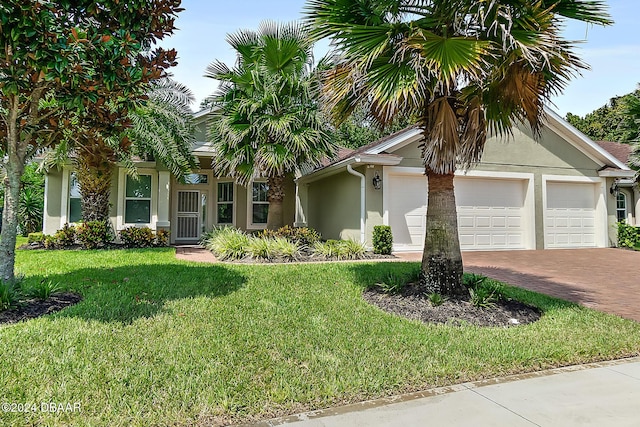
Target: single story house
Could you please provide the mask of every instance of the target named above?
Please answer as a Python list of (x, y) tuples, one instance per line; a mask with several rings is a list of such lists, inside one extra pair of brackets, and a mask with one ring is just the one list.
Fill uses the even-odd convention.
[[(634, 225), (640, 208), (640, 194), (634, 183), (635, 172), (626, 165), (629, 153), (624, 144), (593, 142), (549, 109), (548, 119), (538, 142), (525, 126), (514, 128), (513, 137), (506, 141), (492, 136), (487, 142), (482, 161), (469, 171), (459, 171), (455, 179), (460, 241), (462, 250), (479, 250), (608, 247), (616, 244), (615, 223), (623, 218)], [(314, 227), (325, 237), (361, 240), (370, 246), (374, 225), (391, 225), (395, 251), (421, 251), (424, 243), (427, 184), (420, 156), (420, 130), (409, 128), (355, 150), (340, 150), (337, 158), (312, 171), (308, 171), (287, 182), (284, 217), (290, 225)], [(206, 112), (195, 113), (198, 143), (193, 149), (201, 164), (185, 183), (179, 183), (163, 165), (150, 162), (138, 164), (140, 180), (131, 179), (125, 168), (118, 168), (112, 187), (110, 215), (115, 231), (130, 226), (147, 226), (153, 229), (170, 229), (172, 244), (193, 243), (205, 231), (216, 225), (232, 225), (249, 231), (265, 228), (268, 208), (265, 180), (257, 179), (244, 188), (229, 178), (218, 178), (212, 169), (210, 144), (206, 142)], [(73, 171), (71, 166), (49, 172), (46, 178), (44, 232), (50, 235), (64, 225), (79, 220), (79, 194)]]

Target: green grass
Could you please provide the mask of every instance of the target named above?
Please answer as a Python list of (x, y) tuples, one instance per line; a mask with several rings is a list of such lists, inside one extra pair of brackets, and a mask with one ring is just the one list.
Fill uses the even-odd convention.
[(83, 294), (84, 301), (59, 313), (13, 325), (0, 327), (0, 402), (34, 402), (81, 403), (81, 413), (0, 413), (0, 425), (25, 425), (144, 426), (245, 421), (455, 383), (570, 364), (637, 355), (640, 344), (640, 324), (519, 289), (506, 287), (504, 293), (540, 307), (546, 313), (538, 323), (510, 328), (489, 328), (426, 325), (384, 313), (361, 299), (362, 290), (392, 275), (409, 275), (416, 269), (416, 263), (338, 263), (295, 265), (209, 265), (176, 261), (173, 248), (103, 251), (18, 251), (18, 270), (26, 274), (25, 286), (46, 279)]

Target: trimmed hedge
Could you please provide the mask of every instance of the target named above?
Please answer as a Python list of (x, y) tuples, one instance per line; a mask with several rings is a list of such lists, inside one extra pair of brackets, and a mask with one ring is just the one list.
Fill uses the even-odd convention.
[(640, 247), (640, 227), (637, 227), (629, 225), (624, 221), (620, 221), (617, 226), (618, 227), (618, 231), (617, 235), (618, 239), (618, 247), (625, 247), (629, 248)]
[(393, 245), (393, 239), (391, 227), (386, 225), (378, 225), (374, 226), (373, 235), (373, 250), (375, 254), (390, 255), (392, 251)]

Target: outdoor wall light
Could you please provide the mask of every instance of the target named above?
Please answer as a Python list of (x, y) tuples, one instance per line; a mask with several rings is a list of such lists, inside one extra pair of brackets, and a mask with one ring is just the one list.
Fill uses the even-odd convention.
[(382, 180), (379, 175), (376, 171), (372, 181), (372, 182), (374, 189), (379, 190), (381, 189), (382, 185)]
[(610, 194), (614, 195), (615, 193), (616, 197), (619, 192), (618, 181), (616, 178), (613, 183), (609, 190), (610, 192)]

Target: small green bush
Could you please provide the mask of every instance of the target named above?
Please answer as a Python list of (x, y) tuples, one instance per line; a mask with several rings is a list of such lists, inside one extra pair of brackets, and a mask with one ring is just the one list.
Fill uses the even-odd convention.
[(338, 260), (347, 259), (354, 260), (363, 258), (367, 248), (361, 243), (351, 239), (349, 240), (328, 240), (325, 242), (316, 242), (312, 248), (313, 254), (325, 259), (340, 259)]
[(46, 250), (47, 249), (55, 249), (57, 246), (57, 239), (52, 235), (45, 235), (43, 240), (43, 244)]
[(469, 290), (471, 299), (470, 300), (471, 304), (480, 308), (490, 308), (492, 307), (503, 298), (504, 288), (501, 283), (487, 279), (474, 288), (470, 286)]
[(29, 233), (28, 236), (28, 244), (35, 243), (43, 244), (44, 240), (44, 234), (41, 232), (35, 232), (33, 233)]
[(120, 238), (124, 245), (129, 248), (143, 248), (152, 247), (156, 241), (156, 237), (153, 232), (149, 227), (137, 227), (133, 226), (124, 229), (119, 232)]
[(269, 238), (264, 238), (252, 236), (246, 246), (246, 250), (247, 254), (253, 258), (257, 259), (270, 260), (276, 256), (272, 242), (274, 240)]
[(59, 283), (48, 280), (42, 280), (37, 284), (32, 286), (25, 289), (25, 294), (31, 297), (40, 299), (45, 300), (49, 298), (53, 295), (59, 293), (61, 289), (61, 285)]
[(637, 227), (629, 225), (624, 221), (620, 221), (617, 225), (617, 230), (618, 246), (623, 247), (632, 248), (640, 246), (640, 227)]
[(390, 226), (382, 225), (374, 226), (373, 235), (373, 252), (376, 254), (390, 255), (392, 251), (393, 245), (393, 238), (391, 228)]
[(271, 238), (273, 239), (282, 237), (291, 242), (310, 247), (321, 239), (321, 234), (312, 228), (304, 227), (291, 227), (287, 225), (275, 231), (267, 229), (254, 233), (254, 236), (262, 238)]
[(67, 223), (59, 230), (53, 235), (55, 241), (54, 246), (57, 247), (67, 247), (75, 245), (76, 241), (77, 231), (75, 227), (70, 225)]
[(360, 259), (364, 258), (366, 248), (364, 244), (351, 239), (347, 240), (342, 240), (338, 242), (338, 259), (347, 259), (351, 260)]
[(169, 246), (170, 242), (169, 238), (170, 236), (170, 231), (165, 229), (161, 229), (157, 231), (156, 235), (155, 246), (160, 247), (165, 247)]
[(279, 237), (274, 239), (273, 240), (274, 252), (278, 254), (278, 256), (291, 260), (299, 259), (302, 250), (301, 243), (289, 240), (283, 237)]
[(251, 238), (239, 229), (228, 227), (217, 228), (208, 233), (206, 238), (202, 244), (215, 255), (219, 260), (238, 260), (244, 258), (247, 254), (247, 248)]
[(428, 295), (428, 299), (429, 301), (434, 307), (442, 305), (444, 303), (445, 299), (441, 294), (437, 293), (432, 293)]
[(384, 281), (376, 284), (384, 293), (393, 294), (400, 293), (407, 283), (406, 277), (392, 273), (389, 273)]
[(0, 280), (0, 311), (8, 310), (17, 307), (19, 295), (14, 286), (9, 283)]
[(88, 249), (95, 249), (109, 244), (113, 239), (113, 235), (110, 223), (107, 221), (90, 221), (85, 223), (80, 224), (77, 228), (76, 234), (79, 241), (83, 248)]

